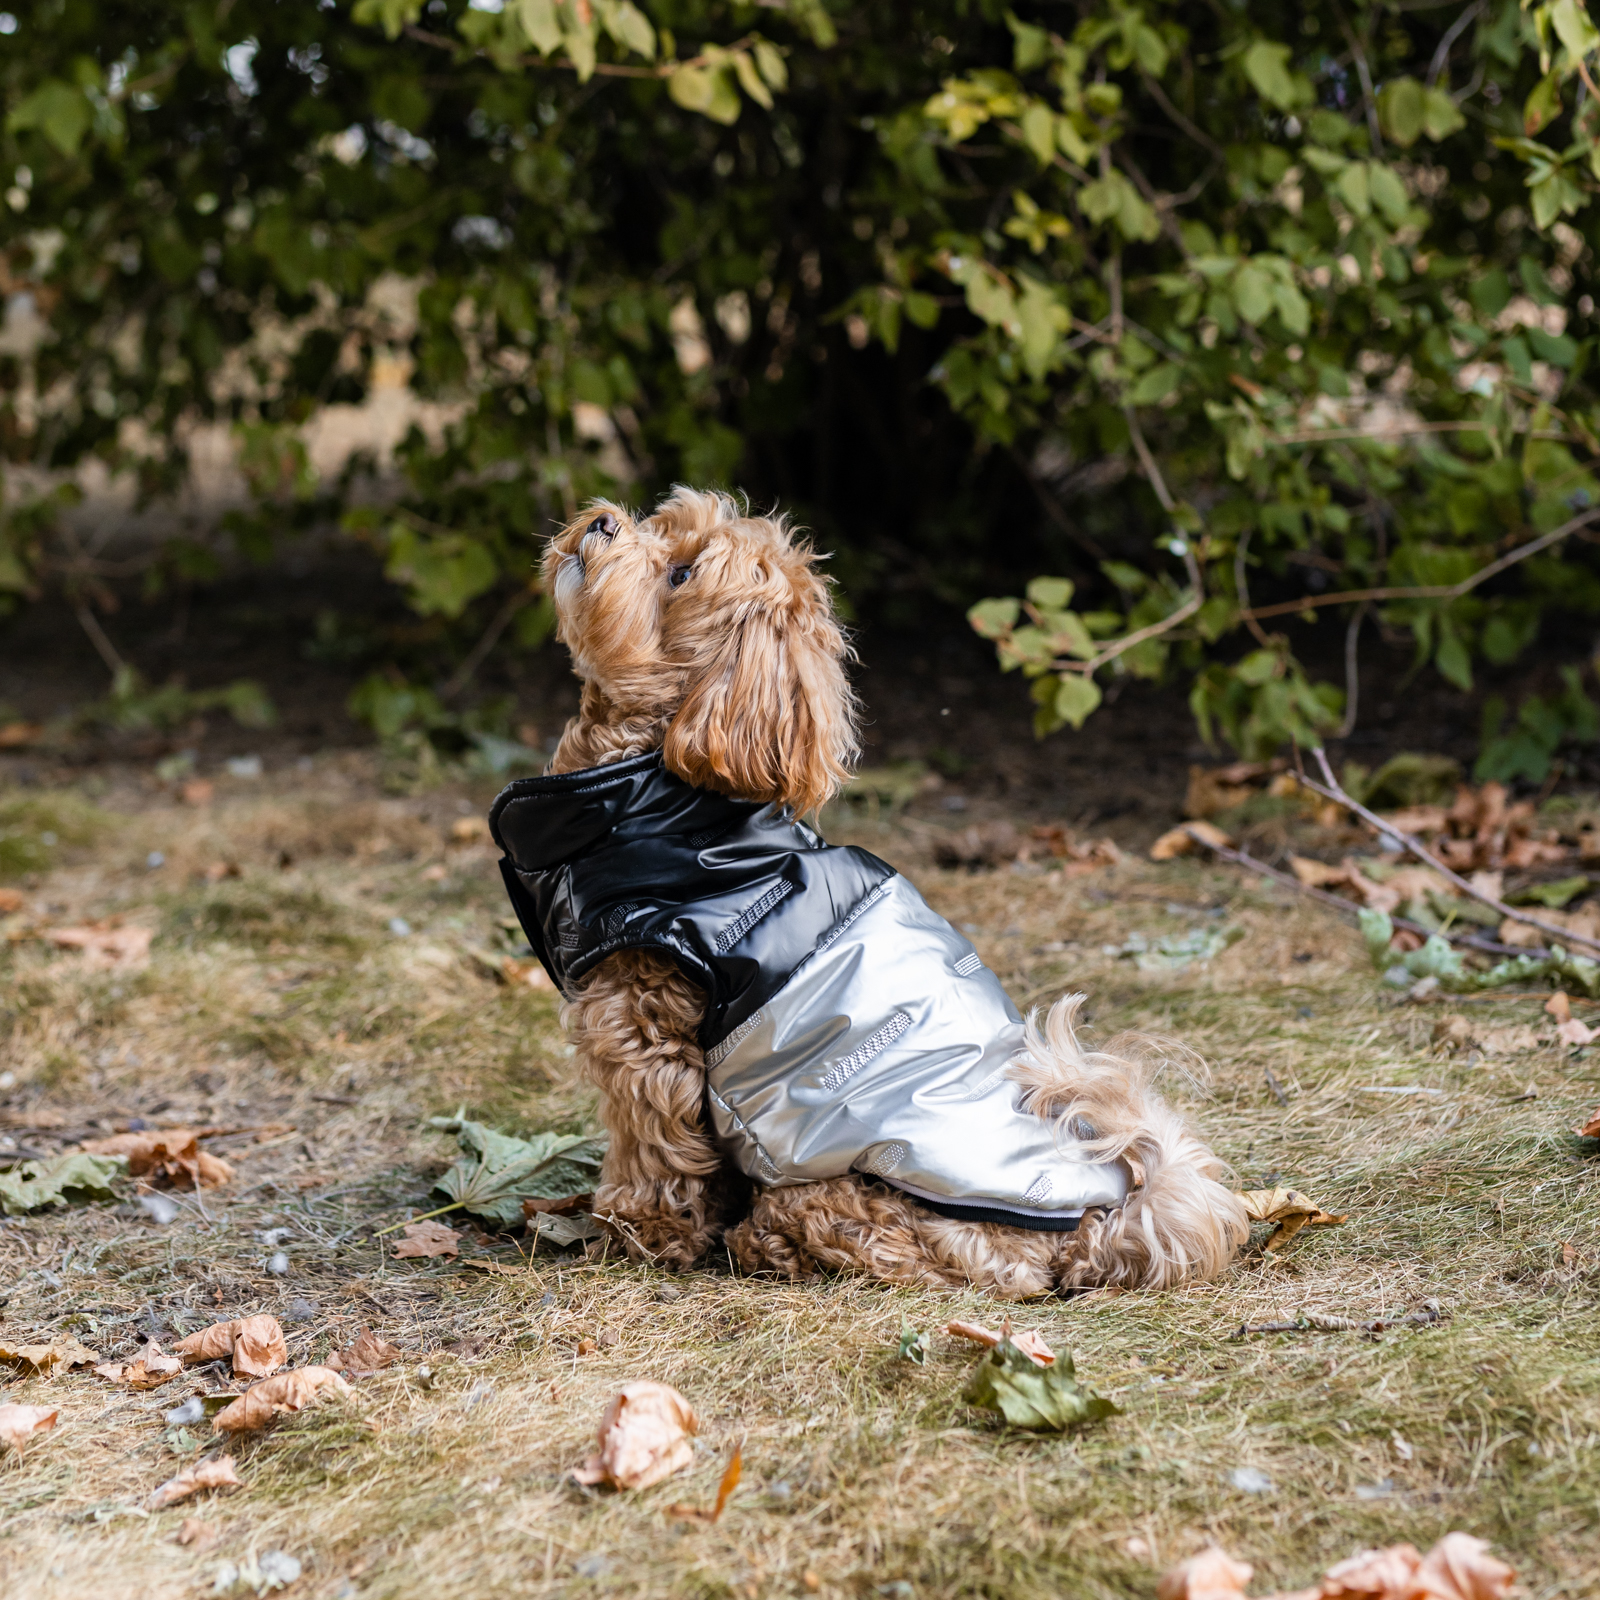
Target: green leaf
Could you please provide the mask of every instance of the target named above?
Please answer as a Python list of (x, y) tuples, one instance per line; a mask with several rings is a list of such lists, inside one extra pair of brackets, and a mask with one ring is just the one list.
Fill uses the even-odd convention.
[(1046, 104), (1036, 101), (1029, 105), (1019, 121), (1024, 139), (1041, 166), (1049, 164), (1054, 158), (1056, 116)]
[(1071, 580), (1059, 577), (1041, 576), (1033, 579), (1028, 585), (1026, 591), (1027, 599), (1035, 606), (1044, 611), (1062, 611), (1069, 605), (1075, 590), (1075, 585)]
[(93, 120), (93, 106), (81, 90), (58, 80), (47, 80), (15, 106), (6, 117), (7, 131), (39, 130), (66, 157), (75, 155)]
[(734, 52), (732, 59), (735, 72), (739, 83), (748, 97), (766, 110), (772, 109), (773, 101), (771, 92), (761, 77), (751, 56), (744, 51)]
[(1136, 407), (1156, 404), (1177, 390), (1182, 380), (1182, 369), (1176, 363), (1161, 363), (1144, 373), (1128, 392), (1127, 400)]
[(980, 636), (991, 639), (1001, 638), (1013, 628), (1021, 615), (1020, 602), (1014, 598), (981, 600), (967, 611), (968, 623)]
[(526, 1141), (459, 1117), (429, 1119), (429, 1126), (456, 1135), (464, 1156), (433, 1184), (433, 1190), (478, 1216), (508, 1228), (523, 1222), (523, 1199), (563, 1200), (594, 1192), (606, 1144), (605, 1137), (541, 1133)]
[(1371, 203), (1369, 184), (1369, 168), (1367, 163), (1353, 161), (1346, 165), (1333, 185), (1334, 190), (1357, 215), (1363, 217), (1370, 215)]
[(1074, 1364), (1070, 1355), (1062, 1354), (1051, 1365), (1040, 1367), (1008, 1338), (1003, 1338), (999, 1345), (986, 1352), (973, 1371), (962, 1397), (968, 1404), (999, 1413), (1013, 1426), (1040, 1432), (1062, 1432), (1119, 1414), (1120, 1408), (1076, 1380)]
[(1236, 273), (1232, 287), (1233, 302), (1241, 318), (1253, 326), (1265, 320), (1274, 309), (1273, 280), (1261, 267), (1248, 262)]
[(1091, 676), (1074, 672), (1063, 676), (1059, 680), (1052, 706), (1057, 717), (1077, 730), (1102, 702), (1102, 691)]
[(1600, 35), (1581, 0), (1556, 0), (1549, 8), (1550, 25), (1574, 61), (1589, 57), (1600, 45)]
[(1403, 183), (1393, 169), (1379, 161), (1367, 164), (1369, 191), (1373, 202), (1392, 225), (1399, 225), (1405, 218), (1409, 203)]
[(1561, 909), (1591, 886), (1589, 876), (1580, 874), (1553, 882), (1533, 885), (1506, 895), (1506, 902), (1515, 905), (1539, 905), (1552, 909)]
[(563, 35), (554, 0), (517, 0), (516, 15), (525, 34), (540, 54), (549, 56), (560, 47)]
[(768, 86), (776, 92), (783, 92), (788, 87), (788, 70), (782, 54), (774, 45), (763, 39), (758, 39), (753, 46), (757, 67)]
[(127, 1160), (122, 1156), (105, 1156), (74, 1153), (59, 1156), (47, 1161), (33, 1160), (22, 1162), (9, 1173), (0, 1174), (0, 1210), (6, 1215), (22, 1215), (50, 1205), (115, 1199), (112, 1183), (126, 1172)]
[(655, 60), (657, 45), (655, 29), (643, 12), (629, 0), (616, 0), (616, 3), (602, 9), (602, 19), (608, 33), (617, 43), (648, 60)]
[(1523, 125), (1526, 135), (1531, 138), (1561, 115), (1562, 108), (1559, 76), (1554, 72), (1550, 72), (1540, 79), (1525, 101), (1523, 111)]
[(1238, 662), (1234, 669), (1235, 675), (1244, 683), (1252, 687), (1258, 687), (1267, 683), (1277, 675), (1281, 664), (1281, 659), (1277, 651), (1263, 648), (1249, 653)]
[(434, 535), (421, 533), (408, 524), (396, 522), (390, 530), (389, 556), (384, 572), (391, 581), (407, 584), (411, 606), (421, 614), (457, 618), (470, 602), (493, 586), (499, 569), (486, 543), (467, 534)]
[(1381, 129), (1386, 137), (1403, 148), (1409, 148), (1423, 132), (1426, 116), (1426, 91), (1419, 81), (1407, 75), (1387, 83), (1378, 95), (1378, 109)]
[(1016, 72), (1027, 72), (1049, 60), (1049, 34), (1045, 28), (1022, 22), (1014, 14), (1007, 12), (1004, 18), (1014, 38), (1013, 62)]
[(924, 1365), (931, 1346), (926, 1332), (907, 1326), (900, 1331), (896, 1357), (920, 1366)]
[(357, 0), (352, 13), (353, 20), (360, 25), (380, 25), (389, 39), (397, 39), (404, 26), (416, 22), (421, 13), (423, 0)]
[(1301, 90), (1288, 66), (1292, 51), (1290, 46), (1259, 39), (1244, 54), (1242, 63), (1245, 74), (1260, 95), (1279, 110), (1291, 110), (1301, 102)]
[(1016, 304), (1016, 315), (1020, 328), (1020, 346), (1024, 365), (1030, 376), (1037, 380), (1045, 376), (1060, 345), (1061, 337), (1071, 326), (1071, 318), (1052, 287), (1027, 275), (1021, 275), (1022, 292)]
[(1464, 643), (1453, 629), (1448, 630), (1441, 628), (1442, 634), (1434, 658), (1435, 666), (1448, 681), (1464, 691), (1470, 691), (1473, 685), (1473, 678), (1469, 653)]
[(1425, 90), (1424, 99), (1424, 130), (1432, 141), (1441, 141), (1466, 126), (1466, 117), (1445, 90), (1436, 87)]

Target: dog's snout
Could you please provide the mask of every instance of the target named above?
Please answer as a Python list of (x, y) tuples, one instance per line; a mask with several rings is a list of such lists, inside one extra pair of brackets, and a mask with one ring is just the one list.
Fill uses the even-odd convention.
[(608, 540), (614, 537), (618, 530), (618, 524), (616, 519), (611, 513), (603, 513), (592, 521), (586, 529), (586, 535), (595, 535)]

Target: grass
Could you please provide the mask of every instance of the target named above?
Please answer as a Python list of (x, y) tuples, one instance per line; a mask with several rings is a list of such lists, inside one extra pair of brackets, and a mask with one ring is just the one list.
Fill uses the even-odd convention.
[[(33, 869), (23, 923), (119, 915), (158, 930), (148, 971), (99, 974), (29, 938), (0, 945), (0, 1132), (40, 1150), (147, 1121), (293, 1130), (213, 1138), (237, 1175), (162, 1229), (131, 1205), (73, 1208), (0, 1226), (0, 1333), (39, 1339), (69, 1331), (110, 1356), (222, 1317), (269, 1309), (286, 1324), (293, 1360), (317, 1359), (368, 1324), (407, 1350), (406, 1361), (358, 1384), (355, 1399), (291, 1418), (237, 1451), (244, 1491), (144, 1517), (139, 1500), (193, 1455), (161, 1422), (186, 1386), (128, 1395), (87, 1374), (5, 1382), (0, 1398), (62, 1407), (58, 1429), (0, 1464), (0, 1592), (37, 1599), (209, 1594), (218, 1564), (281, 1547), (303, 1562), (305, 1596), (859, 1596), (866, 1600), (1150, 1596), (1163, 1569), (1213, 1539), (1256, 1566), (1258, 1591), (1303, 1584), (1360, 1546), (1466, 1529), (1493, 1540), (1535, 1596), (1600, 1596), (1600, 1157), (1566, 1130), (1600, 1097), (1600, 1054), (1435, 1055), (1434, 1026), (1449, 1004), (1416, 1005), (1375, 983), (1352, 930), (1284, 894), (1193, 863), (1127, 864), (1089, 876), (943, 873), (893, 824), (862, 833), (972, 936), (1019, 1001), (1086, 987), (1099, 1028), (1133, 1025), (1189, 1038), (1213, 1065), (1209, 1091), (1174, 1086), (1245, 1183), (1290, 1182), (1351, 1221), (1301, 1238), (1281, 1259), (1255, 1250), (1219, 1282), (1164, 1295), (1098, 1295), (1019, 1308), (1123, 1414), (1070, 1439), (1014, 1434), (959, 1400), (975, 1352), (935, 1331), (926, 1368), (895, 1359), (899, 1329), (1000, 1314), (978, 1295), (911, 1292), (848, 1279), (796, 1286), (708, 1271), (675, 1278), (616, 1262), (548, 1255), (512, 1278), (387, 1256), (372, 1233), (417, 1209), (452, 1150), (425, 1118), (457, 1107), (514, 1131), (588, 1126), (593, 1098), (575, 1076), (551, 996), (498, 986), (465, 951), (494, 947), (505, 908), (490, 850), (451, 842), (450, 823), (486, 797), (447, 789), (386, 801), (359, 767), (330, 761), (276, 790), (242, 785), (198, 813), (128, 785), (101, 787), (97, 825), (66, 831)], [(637, 1496), (581, 1490), (567, 1478), (615, 1386), (638, 1375), (674, 1383), (704, 1422), (694, 1471)], [(1180, 932), (1219, 912), (1247, 935), (1207, 968), (1151, 975), (1102, 952), (1134, 933)], [(1387, 1332), (1234, 1337), (1240, 1325), (1306, 1309), (1367, 1319), (1404, 1312), (1432, 1296), (1450, 1313), (1440, 1325)], [(720, 1525), (686, 1526), (662, 1514), (675, 1501), (709, 1504), (729, 1449), (745, 1438), (745, 1481)], [(85, 816), (77, 795), (0, 796), (0, 816)], [(1536, 996), (1462, 1006), (1477, 1024), (1543, 1021)], [(512, 1243), (469, 1236), (463, 1254), (523, 1264)], [(271, 1228), (288, 1228), (289, 1277), (265, 1274)], [(218, 1531), (207, 1548), (173, 1540), (191, 1512)], [(1248, 1465), (1271, 1476), (1271, 1493), (1236, 1491), (1227, 1474)]]

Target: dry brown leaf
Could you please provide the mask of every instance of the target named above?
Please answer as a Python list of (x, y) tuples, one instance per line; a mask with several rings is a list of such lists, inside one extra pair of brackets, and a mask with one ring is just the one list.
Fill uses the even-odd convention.
[(231, 1456), (222, 1455), (188, 1467), (158, 1487), (146, 1498), (145, 1507), (153, 1512), (188, 1498), (202, 1490), (243, 1486), (235, 1470), (235, 1462)]
[(1544, 1007), (1545, 1012), (1550, 1015), (1560, 1024), (1570, 1020), (1572, 1014), (1570, 998), (1563, 990), (1557, 990), (1549, 998)]
[(1019, 1332), (1010, 1328), (1009, 1318), (999, 1333), (981, 1325), (959, 1321), (949, 1322), (946, 1331), (952, 1336), (970, 1340), (992, 1348), (1008, 1336), (1014, 1346), (1039, 1366), (1051, 1366), (1056, 1358), (1052, 1349), (1039, 1334), (1031, 1330)]
[(44, 930), (42, 937), (58, 948), (82, 950), (87, 967), (99, 970), (138, 971), (148, 966), (153, 930), (144, 927), (111, 925), (110, 921), (73, 927)]
[(1585, 1046), (1592, 1042), (1600, 1034), (1600, 1030), (1589, 1027), (1576, 1018), (1569, 1018), (1558, 1026), (1555, 1032), (1556, 1040), (1563, 1045), (1573, 1048)]
[(672, 1387), (647, 1379), (628, 1383), (609, 1402), (597, 1432), (598, 1450), (582, 1465), (571, 1470), (574, 1478), (585, 1485), (608, 1484), (618, 1488), (639, 1489), (649, 1487), (692, 1463), (693, 1451), (689, 1436), (699, 1431), (699, 1421), (690, 1403)]
[(483, 1258), (462, 1259), (461, 1266), (482, 1271), (495, 1275), (520, 1277), (525, 1275), (527, 1268)]
[(130, 1363), (107, 1363), (96, 1365), (93, 1369), (97, 1375), (137, 1390), (147, 1390), (160, 1386), (182, 1372), (184, 1365), (182, 1360), (164, 1353), (153, 1339), (148, 1343), (137, 1359)]
[(458, 1242), (461, 1236), (460, 1232), (434, 1220), (406, 1224), (403, 1230), (404, 1238), (396, 1244), (393, 1254), (397, 1258), (423, 1258), (443, 1256), (453, 1257), (458, 1255)]
[(403, 1351), (363, 1326), (347, 1349), (334, 1351), (326, 1363), (330, 1369), (355, 1375), (369, 1374), (380, 1370), (402, 1359)]
[(43, 725), (38, 723), (18, 720), (0, 724), (0, 748), (19, 748), (35, 742), (41, 738), (43, 733)]
[(1158, 1600), (1245, 1600), (1245, 1586), (1254, 1574), (1252, 1566), (1234, 1560), (1219, 1548), (1213, 1547), (1203, 1551), (1166, 1573), (1159, 1581), (1157, 1587)]
[(26, 897), (21, 891), (10, 888), (0, 887), (0, 915), (8, 915), (21, 911), (26, 903)]
[(213, 1428), (223, 1432), (247, 1432), (262, 1429), (277, 1415), (298, 1411), (310, 1403), (325, 1389), (349, 1394), (352, 1388), (339, 1373), (325, 1366), (310, 1366), (280, 1373), (257, 1383), (213, 1418)]
[(1600, 1107), (1597, 1107), (1588, 1117), (1573, 1130), (1579, 1137), (1600, 1138)]
[(1413, 1591), (1419, 1600), (1502, 1600), (1514, 1582), (1516, 1570), (1488, 1553), (1488, 1542), (1458, 1531), (1445, 1535), (1428, 1553), (1415, 1574)]
[(11, 1446), (21, 1455), (25, 1444), (36, 1435), (47, 1431), (54, 1427), (59, 1414), (58, 1408), (3, 1403), (0, 1407), (0, 1441)]
[(1411, 1544), (1400, 1544), (1392, 1547), (1362, 1551), (1330, 1568), (1322, 1580), (1321, 1590), (1328, 1600), (1355, 1600), (1359, 1597), (1378, 1597), (1383, 1600), (1392, 1595), (1409, 1595), (1412, 1591), (1413, 1580), (1423, 1558)]
[(667, 1514), (678, 1519), (713, 1524), (719, 1520), (742, 1476), (742, 1439), (735, 1447), (720, 1482), (714, 1505), (709, 1511), (685, 1504), (678, 1504), (668, 1508)]
[(490, 840), (490, 833), (487, 821), (479, 817), (463, 817), (451, 822), (450, 835), (452, 842), (459, 844), (467, 844)]
[(102, 1139), (85, 1141), (81, 1148), (92, 1154), (127, 1156), (129, 1175), (136, 1177), (164, 1177), (181, 1188), (216, 1187), (228, 1182), (234, 1173), (228, 1163), (199, 1149), (197, 1130), (180, 1128), (126, 1133)]
[(1247, 1191), (1239, 1195), (1251, 1221), (1277, 1224), (1265, 1247), (1269, 1251), (1274, 1251), (1286, 1244), (1304, 1227), (1337, 1225), (1346, 1222), (1348, 1214), (1330, 1214), (1296, 1191), (1282, 1187), (1269, 1190)]
[(525, 1198), (521, 1201), (524, 1218), (530, 1218), (539, 1214), (570, 1214), (591, 1211), (594, 1197), (592, 1193), (548, 1199), (532, 1197)]
[(179, 1544), (203, 1549), (214, 1543), (218, 1536), (218, 1528), (198, 1517), (190, 1516), (185, 1518), (175, 1538)]
[(1163, 861), (1195, 853), (1202, 848), (1230, 847), (1233, 843), (1232, 837), (1213, 824), (1203, 821), (1193, 821), (1165, 833), (1152, 845), (1149, 854), (1153, 861)]
[(217, 861), (207, 865), (202, 874), (206, 883), (215, 884), (228, 879), (235, 879), (241, 877), (241, 870), (235, 861)]
[(174, 1351), (190, 1365), (231, 1356), (233, 1374), (248, 1377), (265, 1377), (281, 1368), (288, 1359), (283, 1331), (276, 1318), (267, 1313), (216, 1324), (185, 1337), (174, 1346)]
[(1305, 887), (1331, 889), (1347, 885), (1350, 881), (1348, 868), (1344, 865), (1334, 866), (1317, 860), (1292, 854), (1289, 859), (1295, 878)]
[(1379, 813), (1380, 818), (1394, 833), (1424, 836), (1442, 832), (1448, 824), (1449, 813), (1443, 806), (1423, 804), (1392, 812)]
[(214, 784), (208, 779), (191, 779), (182, 785), (179, 792), (182, 800), (185, 804), (197, 807), (208, 805), (214, 797)]
[(98, 1353), (84, 1346), (73, 1337), (69, 1336), (43, 1344), (13, 1346), (0, 1343), (0, 1360), (23, 1366), (42, 1376), (50, 1377), (58, 1370), (67, 1370), (79, 1366), (93, 1366), (100, 1361)]
[(553, 985), (541, 962), (536, 958), (519, 958), (506, 955), (500, 963), (500, 973), (505, 982), (514, 987), (524, 987), (534, 990), (552, 990)]
[(1504, 1055), (1524, 1052), (1540, 1048), (1542, 1042), (1538, 1033), (1532, 1026), (1525, 1024), (1512, 1024), (1485, 1030), (1477, 1040), (1486, 1055)]

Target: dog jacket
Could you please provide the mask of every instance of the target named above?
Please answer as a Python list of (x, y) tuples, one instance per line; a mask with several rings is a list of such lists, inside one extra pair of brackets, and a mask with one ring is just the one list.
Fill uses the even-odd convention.
[(614, 951), (655, 950), (672, 960), (707, 996), (702, 1032), (709, 1116), (722, 1146), (743, 1171), (763, 1185), (791, 1185), (859, 1172), (902, 1190), (943, 1214), (1049, 1231), (1073, 1229), (1086, 1207), (1119, 1205), (1127, 1195), (1128, 1173), (1120, 1163), (1092, 1159), (1061, 1128), (1023, 1111), (1007, 1068), (1023, 1044), (1023, 1021), (968, 939), (930, 909), (908, 881), (865, 849), (831, 846), (785, 810), (693, 787), (667, 771), (655, 752), (599, 768), (514, 781), (495, 800), (489, 819), (513, 907), (537, 957), (564, 994)]

